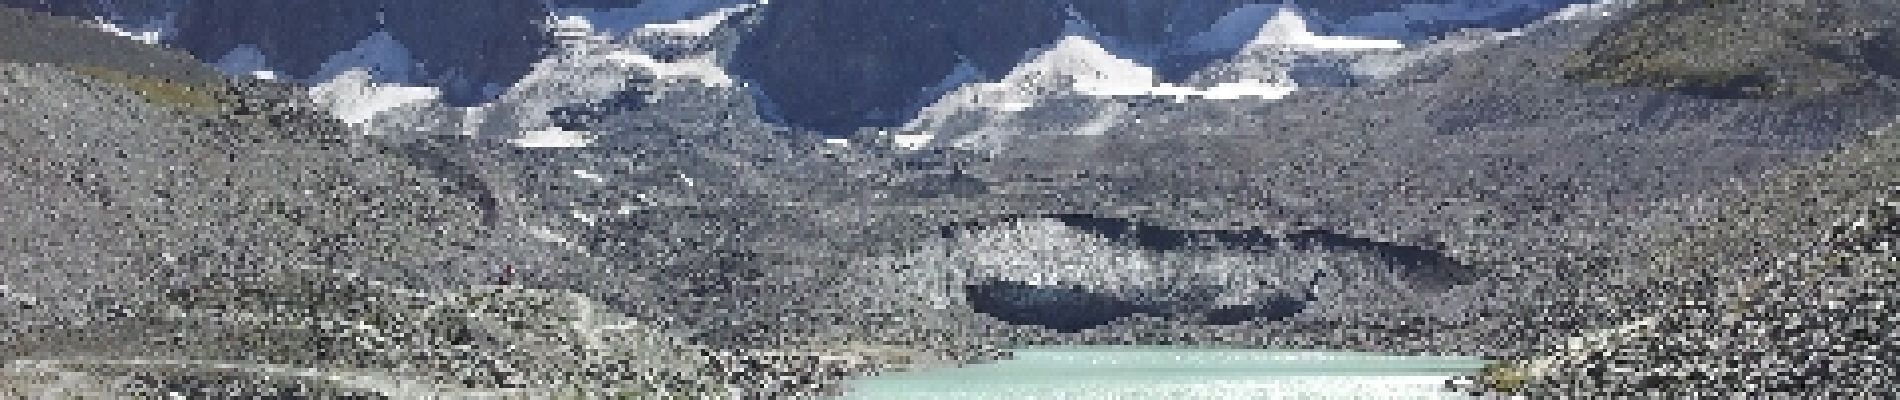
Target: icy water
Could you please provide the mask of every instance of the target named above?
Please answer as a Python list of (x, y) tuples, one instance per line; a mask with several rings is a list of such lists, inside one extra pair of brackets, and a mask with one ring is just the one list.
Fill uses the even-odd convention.
[(891, 373), (853, 381), (843, 399), (960, 399), (1154, 399), (1177, 400), (1202, 399), (1454, 399), (1470, 397), (1443, 389), (1447, 378), (1471, 374), (1486, 363), (1476, 358), (1448, 357), (1415, 357), (1345, 352), (1111, 347), (1072, 347), (1017, 350), (1015, 359), (960, 368)]

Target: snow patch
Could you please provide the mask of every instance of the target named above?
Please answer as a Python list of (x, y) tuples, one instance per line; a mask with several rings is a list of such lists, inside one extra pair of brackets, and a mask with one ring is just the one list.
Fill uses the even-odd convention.
[(431, 87), (412, 87), (372, 82), (371, 72), (361, 69), (351, 69), (338, 74), (335, 78), (310, 89), (310, 96), (317, 103), (326, 106), (338, 119), (350, 124), (360, 126), (366, 124), (378, 114), (409, 104), (437, 100), (441, 94), (439, 89)]
[(590, 20), (584, 17), (556, 15), (550, 18), (547, 25), (554, 42), (558, 44), (569, 45), (577, 45), (592, 37), (595, 29)]
[(1059, 40), (1050, 48), (1028, 63), (1019, 66), (1001, 80), (1001, 84), (1022, 88), (1065, 86), (1081, 93), (1103, 95), (1140, 94), (1155, 86), (1157, 76), (1154, 70), (1135, 61), (1119, 57), (1095, 41), (1081, 36), (1069, 35)]
[(1406, 47), (1402, 41), (1350, 36), (1324, 36), (1316, 34), (1306, 17), (1300, 13), (1296, 7), (1267, 4), (1254, 4), (1238, 8), (1222, 17), (1208, 30), (1187, 39), (1183, 45), (1186, 50), (1196, 52), (1216, 52), (1243, 49), (1278, 48), (1305, 48), (1334, 50), (1375, 49), (1398, 49)]
[(1581, 4), (1574, 4), (1563, 8), (1549, 16), (1545, 21), (1579, 21), (1604, 20), (1616, 16), (1618, 12), (1631, 6), (1634, 2), (1630, 0), (1599, 0), (1594, 2)]
[(905, 133), (903, 134), (896, 134), (891, 137), (893, 145), (899, 148), (914, 150), (923, 148), (931, 142), (936, 136), (928, 133)]
[(1249, 99), (1254, 100), (1278, 100), (1291, 95), (1299, 90), (1300, 86), (1292, 82), (1274, 81), (1266, 81), (1255, 79), (1244, 79), (1233, 82), (1221, 82), (1208, 87), (1201, 88), (1195, 87), (1168, 87), (1156, 91), (1157, 95), (1181, 98), (1195, 98), (1229, 100)]
[(637, 33), (646, 34), (664, 34), (669, 35), (702, 37), (714, 35), (728, 20), (741, 13), (751, 10), (757, 6), (753, 3), (717, 9), (695, 18), (681, 20), (673, 22), (648, 24), (636, 29)]
[(572, 170), (571, 172), (576, 176), (580, 178), (592, 181), (596, 183), (605, 183), (605, 177), (587, 170), (582, 169)]
[(175, 13), (165, 13), (163, 17), (140, 24), (131, 24), (123, 20), (111, 20), (103, 17), (91, 19), (91, 24), (101, 30), (137, 41), (149, 44), (158, 44), (170, 38), (175, 31)]
[(543, 129), (525, 132), (521, 137), (510, 140), (510, 143), (518, 147), (531, 148), (571, 148), (586, 147), (592, 144), (592, 132), (578, 131), (569, 131), (556, 127), (551, 127)]
[(709, 57), (692, 57), (673, 62), (665, 62), (639, 51), (627, 49), (608, 52), (603, 58), (628, 65), (641, 67), (662, 78), (684, 81), (694, 81), (716, 87), (730, 87), (735, 84), (731, 76), (717, 61)]
[(1249, 49), (1272, 48), (1305, 48), (1331, 50), (1358, 50), (1401, 49), (1405, 47), (1402, 42), (1395, 40), (1374, 39), (1346, 36), (1323, 36), (1315, 33), (1305, 17), (1292, 7), (1281, 7), (1263, 24), (1258, 33), (1245, 47)]

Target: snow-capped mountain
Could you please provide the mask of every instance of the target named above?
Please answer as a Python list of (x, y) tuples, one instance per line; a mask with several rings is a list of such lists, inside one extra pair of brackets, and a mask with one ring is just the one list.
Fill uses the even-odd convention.
[[(1229, 35), (1247, 34), (1235, 55), (1207, 66), (1182, 82), (1169, 82), (1154, 67), (1116, 53), (1102, 44), (1107, 40), (1086, 21), (1072, 19), (1063, 36), (1047, 48), (1035, 50), (1000, 80), (969, 84), (922, 109), (916, 118), (899, 128), (908, 137), (929, 137), (932, 143), (969, 148), (994, 148), (999, 140), (1019, 134), (1104, 134), (1142, 102), (1173, 102), (1203, 100), (1272, 100), (1288, 96), (1307, 84), (1340, 84), (1340, 79), (1308, 79), (1307, 75), (1348, 75), (1355, 58), (1364, 54), (1397, 52), (1405, 48), (1402, 41), (1328, 36), (1314, 33), (1307, 20), (1295, 6), (1242, 6), (1208, 31), (1188, 39), (1202, 48), (1227, 45)], [(1238, 28), (1253, 19), (1251, 30)]]
[[(375, 83), (374, 79), (336, 80), (317, 86), (318, 101), (344, 111), (338, 114), (370, 133), (401, 136), (464, 135), (510, 143), (523, 147), (586, 147), (611, 138), (603, 136), (640, 134), (639, 130), (663, 126), (670, 131), (718, 131), (741, 119), (759, 120), (748, 91), (723, 68), (734, 38), (730, 25), (741, 24), (756, 6), (744, 3), (693, 14), (690, 18), (626, 28), (613, 19), (600, 26), (580, 12), (560, 13), (548, 24), (554, 42), (546, 57), (533, 64), (522, 78), (484, 104), (466, 108), (437, 100), (412, 87)], [(731, 115), (726, 121), (696, 121), (708, 113)], [(650, 11), (635, 13), (622, 10), (622, 14), (658, 14)]]
[(1091, 100), (1151, 96), (1159, 89), (1157, 75), (1153, 69), (1117, 56), (1106, 49), (1088, 33), (1071, 28), (1071, 32), (1046, 49), (1041, 49), (998, 81), (967, 84), (921, 110), (916, 118), (900, 129), (913, 141), (928, 138), (928, 143), (966, 147), (985, 147), (995, 138), (1040, 131), (1059, 131), (1074, 134), (1101, 134), (1114, 117), (1126, 111), (1125, 106), (1115, 102), (1100, 102)]
[[(1290, 4), (1282, 1), (1219, 0), (1201, 1), (1099, 0), (1043, 0), (1002, 2), (825, 0), (775, 3), (765, 7), (762, 23), (748, 34), (737, 56), (736, 73), (757, 83), (788, 124), (830, 132), (851, 131), (864, 126), (897, 126), (907, 122), (913, 106), (933, 103), (931, 88), (974, 67), (986, 81), (995, 81), (1015, 70), (1024, 53), (1050, 46), (1070, 34), (1069, 21), (1086, 21), (1098, 35), (1091, 39), (1119, 57), (1141, 62), (1169, 79), (1182, 79), (1211, 61), (1236, 54), (1274, 13), (1266, 11)], [(1313, 34), (1327, 36), (1363, 36), (1343, 27), (1376, 25), (1380, 21), (1401, 25), (1388, 30), (1406, 32), (1394, 37), (1372, 35), (1368, 38), (1400, 40), (1413, 45), (1462, 27), (1515, 28), (1575, 1), (1422, 0), (1418, 1), (1366, 0), (1289, 2), (1308, 13)], [(1431, 4), (1445, 7), (1423, 7), (1419, 19), (1406, 19), (1407, 4)], [(1224, 18), (1249, 5), (1253, 18)], [(852, 19), (831, 19), (824, 16), (849, 13)], [(1515, 16), (1495, 23), (1488, 17), (1505, 15)], [(1519, 10), (1530, 17), (1518, 18), (1507, 10)], [(1385, 19), (1351, 19), (1368, 16), (1393, 16)], [(1452, 5), (1465, 13), (1442, 12)]]
[[(92, 0), (86, 1), (0, 0), (0, 4), (89, 17), (103, 29), (185, 50), (231, 74), (316, 84), (347, 120), (362, 124), (379, 112), (426, 103), (467, 108), (452, 117), (391, 117), (429, 126), (548, 132), (556, 108), (600, 102), (643, 79), (650, 90), (678, 84), (716, 91), (757, 119), (842, 136), (866, 128), (934, 129), (995, 122), (947, 122), (958, 111), (984, 107), (1027, 110), (1030, 104), (1099, 103), (1102, 98), (1152, 97), (1271, 100), (1305, 87), (1349, 85), (1446, 47), (1437, 40), (1463, 27), (1514, 29), (1578, 0), (1366, 0), (1344, 1), (1219, 0), (1184, 2), (1150, 0), (1040, 0), (1012, 2), (824, 0), (773, 2), (753, 0), (553, 0), (474, 7), (437, 1), (370, 1)], [(1100, 132), (1096, 112), (1064, 112), (1031, 118), (1056, 124), (1031, 130)], [(340, 100), (343, 93), (392, 95), (390, 99)], [(1120, 106), (1075, 105), (1060, 108), (1116, 108)]]
[[(757, 5), (741, 4), (706, 11), (682, 20), (646, 24), (627, 30), (610, 24), (596, 25), (590, 19), (570, 16), (558, 19), (552, 24), (558, 33), (558, 47), (549, 57), (535, 64), (530, 73), (492, 103), (478, 109), (483, 135), (508, 135), (519, 133), (563, 137), (635, 134), (639, 132), (591, 132), (608, 118), (642, 115), (653, 125), (677, 126), (702, 112), (743, 110), (747, 118), (758, 119), (757, 113), (750, 110), (751, 96), (724, 67), (733, 39), (731, 26), (742, 24)], [(701, 108), (698, 112), (660, 113), (656, 111), (678, 107)], [(528, 146), (541, 141), (524, 136), (516, 142)], [(704, 125), (705, 129), (717, 129), (717, 125)], [(571, 145), (580, 141), (562, 141)]]
[[(1197, 71), (1187, 79), (1189, 85), (1216, 89), (1267, 85), (1294, 91), (1301, 86), (1337, 86), (1347, 84), (1353, 80), (1355, 71), (1349, 67), (1365, 55), (1400, 52), (1406, 49), (1405, 43), (1397, 40), (1344, 36), (1328, 36), (1315, 33), (1307, 17), (1298, 8), (1286, 6), (1271, 7), (1255, 5), (1241, 8), (1231, 13), (1213, 30), (1190, 39), (1198, 45), (1188, 48), (1205, 49), (1226, 44), (1221, 38), (1236, 26), (1253, 26), (1254, 34), (1236, 47), (1235, 54), (1227, 59), (1215, 62)], [(1263, 14), (1267, 18), (1255, 22)], [(1213, 97), (1223, 97), (1218, 92)]]

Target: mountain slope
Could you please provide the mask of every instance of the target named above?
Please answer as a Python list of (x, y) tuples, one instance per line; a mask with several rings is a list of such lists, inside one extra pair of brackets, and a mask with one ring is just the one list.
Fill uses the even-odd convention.
[(1900, 8), (1885, 2), (1814, 0), (1771, 2), (1736, 0), (1704, 1), (1672, 0), (1644, 2), (1610, 32), (1573, 56), (1567, 71), (1572, 78), (1617, 85), (1666, 88), (1692, 94), (1725, 97), (1825, 96), (1868, 90), (1875, 86), (1890, 86), (1900, 70), (1900, 60), (1894, 50), (1900, 27), (1893, 22), (1900, 13)]
[[(1892, 300), (1895, 218), (1893, 211), (1897, 147), (1893, 128), (1888, 126), (1846, 142), (1842, 149), (1817, 159), (1772, 169), (1753, 183), (1711, 187), (1701, 201), (1678, 209), (1677, 222), (1635, 245), (1645, 251), (1634, 273), (1608, 282), (1626, 290), (1603, 299), (1619, 309), (1608, 329), (1555, 341), (1536, 357), (1501, 364), (1483, 377), (1493, 390), (1520, 392), (1525, 395), (1710, 397), (1771, 395), (1810, 398), (1857, 397), (1891, 388), (1896, 376), (1879, 361), (1891, 356), (1880, 340), (1900, 327), (1883, 305)], [(1784, 99), (1854, 98), (1856, 94), (1885, 90), (1894, 77), (1881, 59), (1896, 41), (1888, 33), (1893, 8), (1885, 3), (1843, 2), (1651, 1), (1617, 24), (1630, 29), (1607, 35), (1576, 54), (1575, 59), (1611, 61), (1592, 65), (1570, 64), (1569, 76), (1597, 84), (1649, 87), (1705, 98)], [(1891, 103), (1890, 99), (1865, 99), (1870, 103)]]
[[(0, 397), (100, 395), (107, 398), (292, 396), (392, 398), (512, 395), (541, 398), (565, 391), (691, 391), (727, 384), (700, 369), (718, 357), (695, 353), (666, 334), (574, 292), (509, 287), (470, 288), (496, 278), (497, 262), (555, 262), (491, 226), (493, 206), (412, 154), (358, 134), (301, 99), (303, 89), (264, 82), (216, 78), (200, 83), (91, 66), (92, 49), (122, 49), (97, 60), (147, 66), (176, 58), (173, 53), (100, 32), (103, 36), (60, 36), (56, 52), (34, 35), (0, 43), (0, 133), (0, 149), (18, 156), (0, 160), (0, 215), (11, 226), (0, 235), (0, 323)], [(84, 27), (76, 21), (0, 9), (0, 19), (25, 22), (7, 27), (44, 33)], [(603, 348), (573, 348), (589, 342)]]
[(1897, 379), (1880, 361), (1893, 355), (1878, 339), (1900, 330), (1900, 323), (1883, 306), (1894, 300), (1896, 240), (1900, 177), (1893, 166), (1900, 161), (1900, 141), (1890, 129), (1812, 165), (1777, 172), (1763, 185), (1734, 190), (1727, 202), (1699, 215), (1704, 219), (1666, 234), (1652, 261), (1659, 280), (1636, 284), (1657, 294), (1638, 298), (1654, 302), (1633, 304), (1627, 319), (1647, 321), (1578, 345), (1565, 346), (1487, 377), (1495, 387), (1530, 394), (1663, 395), (1770, 394), (1818, 397), (1851, 396), (1889, 388)]
[[(1893, 121), (1896, 93), (1875, 87), (1852, 95), (1756, 99), (1714, 98), (1645, 87), (1613, 87), (1565, 78), (1568, 56), (1585, 48), (1622, 14), (1615, 7), (1585, 18), (1554, 19), (1529, 29), (1358, 87), (1309, 89), (1272, 103), (1199, 101), (1141, 107), (1109, 125), (1110, 136), (1018, 136), (971, 175), (998, 183), (993, 192), (1021, 196), (1025, 208), (1088, 209), (1090, 213), (1137, 216), (1155, 225), (1205, 229), (1248, 227), (1284, 234), (1315, 228), (1395, 244), (1437, 249), (1494, 277), (1435, 300), (1424, 314), (1436, 319), (1422, 341), (1450, 347), (1479, 338), (1500, 342), (1472, 347), (1488, 352), (1526, 344), (1505, 338), (1563, 337), (1571, 331), (1621, 324), (1622, 304), (1589, 300), (1616, 295), (1615, 288), (1574, 285), (1600, 277), (1653, 275), (1640, 260), (1660, 228), (1685, 223), (1681, 209), (1709, 200), (1707, 191), (1759, 178), (1762, 173), (1814, 161)], [(1402, 317), (1389, 315), (1333, 324), (1306, 334), (1345, 336), (1364, 327), (1397, 335), (1406, 329), (1381, 323)]]
[[(203, 85), (219, 81), (220, 77), (217, 71), (206, 67), (188, 54), (172, 51), (160, 51), (142, 43), (126, 40), (118, 40), (114, 35), (75, 21), (40, 13), (8, 8), (0, 10), (0, 35), (10, 38), (6, 46), (0, 46), (0, 58), (18, 63), (47, 63), (70, 67), (96, 67), (142, 75), (189, 85)], [(68, 41), (90, 43), (86, 46), (69, 46)], [(118, 57), (122, 54), (137, 54), (141, 57)]]

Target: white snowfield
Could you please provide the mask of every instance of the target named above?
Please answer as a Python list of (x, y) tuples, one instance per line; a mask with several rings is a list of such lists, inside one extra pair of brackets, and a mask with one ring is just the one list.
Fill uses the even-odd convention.
[(591, 132), (567, 131), (557, 127), (550, 127), (543, 129), (525, 132), (523, 136), (510, 141), (514, 146), (532, 148), (562, 148), (585, 147), (592, 145)]
[(370, 70), (358, 68), (342, 72), (334, 79), (311, 88), (310, 95), (317, 104), (326, 105), (338, 119), (354, 126), (362, 126), (369, 123), (377, 114), (411, 104), (433, 101), (440, 97), (440, 90), (432, 87), (415, 87), (374, 83)]

